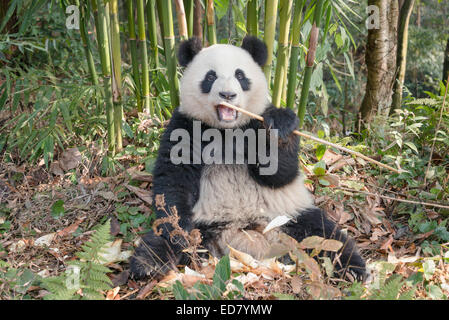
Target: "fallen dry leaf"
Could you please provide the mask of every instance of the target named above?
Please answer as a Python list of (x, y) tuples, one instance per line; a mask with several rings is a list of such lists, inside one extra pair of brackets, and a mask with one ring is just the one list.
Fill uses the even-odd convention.
[(333, 164), (339, 160), (343, 158), (343, 155), (335, 153), (335, 152), (329, 149), (326, 149), (326, 150), (321, 160), (322, 160), (325, 162), (326, 166), (329, 166)]
[(49, 247), (51, 243), (55, 238), (57, 234), (55, 233), (51, 233), (40, 237), (34, 241), (34, 245), (37, 246), (42, 247), (46, 246)]
[(340, 180), (338, 176), (333, 174), (327, 174), (321, 177), (321, 179), (323, 179), (329, 182), (331, 188), (332, 187), (338, 187), (340, 184)]
[(67, 171), (73, 169), (77, 167), (81, 160), (81, 154), (78, 149), (79, 148), (74, 148), (66, 149), (62, 154), (60, 159), (59, 162), (60, 167), (65, 171)]
[(185, 287), (189, 288), (194, 286), (197, 282), (201, 282), (209, 284), (213, 283), (212, 282), (212, 280), (208, 279), (205, 278), (204, 275), (199, 276), (195, 275), (183, 274), (181, 278), (181, 282), (184, 286)]
[(108, 264), (119, 261), (124, 261), (128, 259), (132, 254), (132, 251), (128, 250), (129, 251), (121, 251), (122, 239), (117, 239), (112, 242), (108, 242), (102, 249), (100, 253), (98, 255), (100, 260), (102, 264)]
[(106, 295), (106, 300), (117, 300), (121, 297), (118, 297), (118, 299), (115, 298), (118, 296), (118, 291), (119, 293), (120, 287), (118, 286), (113, 289), (109, 290)]
[(157, 282), (156, 280), (152, 280), (151, 282), (146, 285), (143, 289), (139, 291), (139, 293), (136, 298), (136, 299), (141, 300), (146, 298), (152, 291), (155, 286), (156, 286)]
[(312, 258), (306, 253), (303, 250), (299, 249), (295, 250), (292, 254), (297, 257), (297, 259), (298, 263), (304, 265), (304, 266), (309, 273), (312, 280), (318, 280), (322, 277), (320, 268), (316, 260)]
[(123, 271), (118, 274), (113, 276), (112, 282), (115, 287), (118, 286), (125, 285), (128, 281), (130, 273), (127, 269), (126, 271)]
[(152, 200), (153, 202), (152, 196), (152, 192), (147, 190), (141, 189), (137, 187), (131, 186), (132, 185), (125, 184), (125, 187), (132, 192), (136, 194), (139, 198), (147, 203), (147, 204), (152, 205)]
[(318, 251), (323, 251), (321, 250), (336, 252), (343, 246), (343, 243), (337, 240), (331, 239), (327, 239), (317, 236), (312, 236), (306, 238), (299, 243), (299, 247), (302, 249), (314, 249)]
[(111, 219), (111, 230), (110, 232), (113, 237), (117, 236), (120, 231), (120, 224), (118, 220), (114, 215)]
[(370, 238), (370, 241), (374, 242), (378, 241), (379, 238), (387, 234), (388, 233), (384, 231), (379, 228), (375, 228)]
[(294, 275), (296, 276), (293, 276), (290, 283), (292, 288), (293, 293), (298, 294), (301, 292), (302, 292), (303, 285), (301, 280), (299, 276), (298, 275)]
[(131, 175), (131, 179), (134, 180), (142, 181), (147, 182), (151, 182), (153, 181), (153, 177), (150, 173), (142, 171), (133, 171)]
[(55, 175), (64, 176), (64, 172), (59, 163), (59, 161), (55, 161), (50, 164), (50, 172), (54, 174)]
[(364, 209), (360, 211), (366, 220), (368, 220), (373, 227), (382, 223), (382, 219), (385, 214), (384, 213), (384, 208), (378, 206), (379, 202), (380, 202), (380, 198), (376, 197), (376, 199), (372, 198), (368, 196), (367, 195), (366, 200), (368, 204)]
[(104, 199), (114, 201), (118, 201), (118, 199), (115, 194), (111, 191), (98, 191), (97, 194), (104, 198)]
[(27, 241), (24, 239), (22, 239), (18, 241), (11, 244), (8, 249), (10, 252), (17, 253), (22, 251), (26, 248), (27, 244)]
[(381, 250), (385, 250), (387, 252), (389, 249), (391, 253), (393, 251), (391, 247), (392, 242), (393, 244), (394, 239), (392, 235), (390, 235), (388, 239), (382, 244), (380, 248)]
[(243, 264), (252, 268), (257, 268), (259, 264), (257, 260), (252, 257), (252, 256), (248, 254), (235, 249), (229, 246), (228, 246), (230, 250), (229, 256), (243, 263)]
[(328, 171), (327, 172), (329, 173), (340, 170), (343, 167), (347, 165), (351, 165), (349, 166), (355, 165), (356, 161), (352, 158), (348, 157), (349, 158), (344, 158), (336, 162), (336, 163), (329, 167)]
[(412, 263), (420, 259), (420, 250), (418, 250), (415, 256), (404, 256), (400, 258), (396, 258), (395, 254), (390, 252), (388, 255), (388, 257), (387, 262), (395, 264), (402, 263)]
[(180, 281), (182, 277), (182, 274), (178, 273), (173, 270), (171, 270), (156, 284), (158, 287), (167, 288), (171, 286), (178, 280)]
[(77, 230), (80, 224), (84, 221), (86, 217), (84, 216), (85, 217), (78, 218), (76, 222), (60, 231), (57, 232), (57, 235), (61, 237), (64, 237), (70, 234), (71, 234)]

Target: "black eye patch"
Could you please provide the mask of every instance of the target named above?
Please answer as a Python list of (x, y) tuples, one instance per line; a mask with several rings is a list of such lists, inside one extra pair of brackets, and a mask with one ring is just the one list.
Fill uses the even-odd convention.
[(235, 72), (235, 76), (236, 78), (239, 82), (242, 88), (242, 90), (246, 91), (250, 90), (251, 81), (246, 77), (245, 73), (241, 69), (237, 69)]
[(205, 77), (202, 81), (200, 85), (202, 93), (210, 93), (211, 89), (213, 84), (217, 78), (216, 72), (212, 70), (211, 70), (206, 73)]

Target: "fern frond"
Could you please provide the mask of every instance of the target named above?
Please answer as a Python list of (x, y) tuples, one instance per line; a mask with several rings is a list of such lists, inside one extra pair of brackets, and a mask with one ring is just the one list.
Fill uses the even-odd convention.
[(408, 105), (418, 105), (433, 106), (437, 105), (441, 103), (439, 100), (430, 98), (419, 98), (421, 99), (416, 99), (406, 103)]
[(112, 288), (112, 282), (106, 274), (112, 272), (110, 269), (100, 264), (101, 258), (99, 254), (103, 251), (104, 246), (110, 241), (110, 223), (109, 219), (105, 224), (99, 226), (93, 234), (88, 242), (81, 246), (83, 251), (75, 253), (80, 260), (76, 260), (67, 262), (67, 266), (74, 266), (79, 269), (79, 279), (75, 279), (79, 282), (79, 288), (68, 288), (67, 282), (74, 279), (69, 278), (77, 275), (67, 273), (57, 277), (48, 278), (43, 281), (44, 287), (51, 293), (44, 298), (47, 299), (66, 300), (73, 299), (77, 299), (81, 298), (79, 291), (81, 287), (82, 299), (91, 299), (95, 300), (104, 299), (104, 294), (101, 292)]

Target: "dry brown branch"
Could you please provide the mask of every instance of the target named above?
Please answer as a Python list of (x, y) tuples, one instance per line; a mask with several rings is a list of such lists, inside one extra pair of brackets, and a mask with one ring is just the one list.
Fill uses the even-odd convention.
[(445, 209), (449, 209), (449, 205), (442, 204), (436, 203), (432, 203), (420, 201), (417, 201), (405, 199), (401, 199), (392, 197), (370, 192), (357, 190), (343, 187), (337, 187), (337, 189), (341, 189), (342, 190), (356, 193), (360, 193), (373, 196), (377, 196), (381, 198), (390, 200), (395, 201), (408, 203), (427, 206), (431, 206)]
[[(326, 145), (331, 146), (335, 148), (354, 155), (367, 161), (375, 164), (379, 166), (399, 174), (405, 170), (399, 169), (399, 170), (368, 157), (360, 153), (338, 145), (316, 137), (307, 134), (294, 129), (293, 133), (296, 135), (301, 136), (305, 138), (319, 142)], [(243, 109), (230, 104), (226, 102), (219, 103), (225, 106), (240, 112), (258, 120), (264, 121), (263, 117)]]

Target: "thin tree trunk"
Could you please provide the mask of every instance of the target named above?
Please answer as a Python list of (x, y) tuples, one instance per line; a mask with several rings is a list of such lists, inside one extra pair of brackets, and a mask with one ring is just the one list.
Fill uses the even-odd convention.
[(396, 78), (394, 84), (393, 102), (390, 111), (390, 115), (395, 109), (399, 109), (401, 107), (403, 86), (405, 78), (406, 68), (407, 55), (408, 39), (408, 30), (410, 18), (413, 8), (415, 0), (405, 0), (402, 7), (400, 11), (399, 26), (398, 38), (397, 53), (397, 61), (396, 59), (397, 71)]
[(366, 53), (366, 62), (368, 70), (366, 92), (360, 109), (361, 117), (364, 122), (364, 126), (368, 126), (378, 110), (388, 110), (391, 104), (393, 81), (396, 68), (396, 54), (398, 11), (398, 0), (368, 0), (368, 4), (379, 7), (379, 29), (373, 28), (368, 31), (368, 35)]

